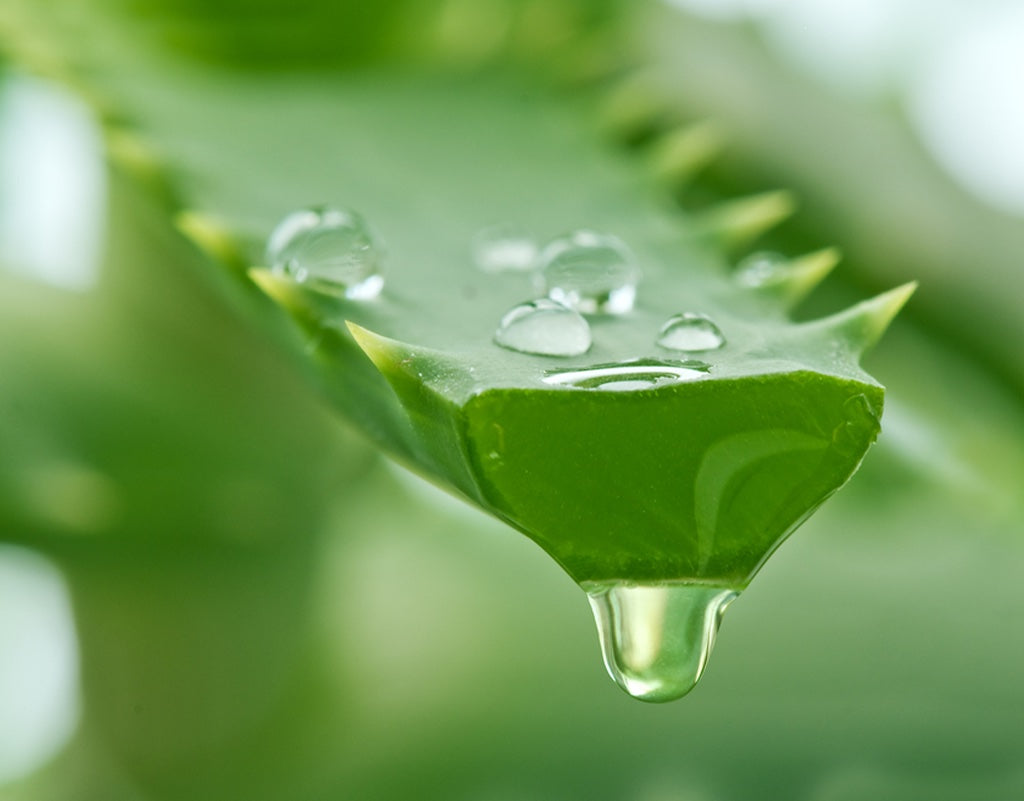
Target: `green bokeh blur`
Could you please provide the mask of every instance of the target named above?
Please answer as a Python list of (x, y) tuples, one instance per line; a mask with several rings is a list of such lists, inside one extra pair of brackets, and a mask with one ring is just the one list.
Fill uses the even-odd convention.
[[(123, 169), (109, 168), (97, 284), (83, 292), (46, 285), (0, 256), (0, 540), (42, 553), (61, 569), (70, 591), (79, 647), (81, 715), (73, 735), (47, 763), (0, 786), (3, 801), (108, 801), (437, 798), (479, 800), (570, 798), (700, 801), (723, 799), (1010, 799), (1024, 797), (1024, 651), (1020, 573), (1024, 565), (1024, 413), (1020, 401), (1021, 360), (1011, 364), (985, 331), (962, 338), (942, 318), (957, 314), (954, 281), (928, 289), (929, 248), (897, 231), (864, 234), (886, 271), (872, 264), (862, 240), (840, 241), (853, 258), (814, 301), (821, 308), (920, 275), (925, 278), (923, 312), (899, 321), (867, 365), (889, 389), (884, 435), (854, 480), (782, 547), (727, 615), (709, 671), (690, 697), (668, 706), (645, 706), (626, 697), (606, 678), (584, 594), (529, 540), (390, 465), (332, 415), (291, 355), (287, 326), (275, 328), (208, 273), (208, 262), (175, 230), (160, 193)], [(329, 37), (269, 61), (264, 57), (276, 5), (182, 3), (178, 33), (192, 59), (220, 57), (225, 18), (265, 10), (269, 19), (227, 54), (246, 69), (303, 66), (332, 62)], [(779, 248), (857, 236), (854, 181), (817, 184), (794, 171), (789, 182), (815, 199), (806, 221), (780, 235)], [(472, 3), (414, 4), (396, 33), (349, 55), (363, 65), (407, 47), (409, 19), (434, 19), (451, 51), (473, 62)], [(783, 180), (801, 148), (776, 144), (763, 153), (741, 144), (736, 163), (757, 159), (759, 173), (711, 172), (706, 192), (763, 189), (758, 180)], [(992, 333), (1020, 329), (995, 293), (971, 298)], [(746, 108), (723, 91), (695, 102), (694, 113), (743, 122)], [(988, 213), (936, 178), (945, 194), (922, 196), (922, 207), (963, 208), (985, 221)], [(1004, 265), (1017, 239), (1001, 221), (987, 223), (985, 246)], [(692, 22), (679, 36), (697, 31), (765, 60), (744, 35)], [(800, 96), (798, 78), (779, 79), (766, 67), (760, 91)], [(522, 18), (535, 25), (560, 18), (541, 3), (523, 3)], [(783, 119), (819, 111), (808, 91)], [(885, 180), (885, 167), (861, 165), (858, 181)], [(1024, 279), (1010, 274), (1000, 284), (1019, 298)], [(368, 32), (383, 21), (363, 20), (359, 42), (378, 41)]]

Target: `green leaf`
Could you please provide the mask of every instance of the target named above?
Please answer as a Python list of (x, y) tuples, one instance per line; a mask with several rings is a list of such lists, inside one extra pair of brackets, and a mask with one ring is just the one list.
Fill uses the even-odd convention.
[[(734, 281), (719, 246), (738, 249), (790, 214), (794, 203), (785, 191), (733, 200), (689, 218), (668, 206), (657, 190), (657, 173), (601, 138), (596, 120), (602, 92), (588, 90), (570, 96), (518, 67), (426, 71), (384, 66), (359, 70), (256, 75), (202, 68), (164, 51), (128, 66), (125, 49), (111, 48), (82, 75), (120, 118), (132, 120), (129, 155), (113, 150), (127, 168), (161, 176), (180, 224), (215, 264), (275, 300), (258, 308), (269, 319), (285, 311), (297, 322), (296, 348), (341, 411), (399, 459), (530, 535), (579, 582), (688, 580), (742, 589), (777, 544), (850, 477), (878, 433), (883, 391), (857, 364), (910, 292), (905, 288), (819, 322), (791, 324), (784, 309), (826, 271), (820, 257), (806, 257), (783, 292), (749, 290)], [(536, 298), (538, 289), (528, 273), (484, 274), (473, 265), (469, 243), (482, 227), (506, 221), (531, 231), (542, 242), (579, 227), (615, 234), (631, 246), (643, 273), (636, 308), (626, 314), (590, 317), (594, 346), (582, 356), (561, 358), (508, 351), (492, 341), (499, 320), (513, 305)], [(378, 299), (357, 302), (298, 283), (263, 264), (263, 243), (279, 218), (296, 209), (326, 202), (358, 209), (387, 243), (387, 285)], [(721, 349), (692, 355), (669, 351), (656, 344), (660, 327), (680, 313), (707, 315), (727, 340)], [(631, 369), (642, 378), (682, 369), (690, 380), (661, 382), (625, 393), (548, 381), (556, 371), (587, 370), (610, 365)]]

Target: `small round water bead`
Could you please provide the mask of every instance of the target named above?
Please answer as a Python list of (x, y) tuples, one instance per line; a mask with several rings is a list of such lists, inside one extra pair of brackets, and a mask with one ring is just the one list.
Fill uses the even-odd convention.
[(512, 224), (501, 224), (488, 227), (480, 231), (474, 236), (471, 244), (473, 259), (479, 269), (488, 273), (528, 271), (532, 269), (538, 252), (537, 244), (528, 232)]
[(375, 297), (383, 287), (381, 247), (360, 215), (348, 209), (323, 206), (299, 210), (288, 215), (275, 227), (268, 240), (265, 258), (273, 271), (318, 289), (343, 295), (348, 298), (365, 300)]
[(684, 352), (699, 352), (719, 349), (724, 346), (726, 340), (718, 326), (706, 316), (697, 314), (687, 313), (672, 316), (661, 328), (656, 343), (663, 348)]
[(546, 245), (537, 257), (537, 266), (542, 289), (551, 298), (583, 314), (624, 314), (633, 309), (640, 272), (633, 254), (626, 244), (617, 237), (588, 230), (578, 230), (568, 235), (555, 239)]
[(551, 356), (574, 356), (583, 354), (591, 347), (592, 341), (590, 328), (586, 320), (578, 313), (550, 299), (539, 299), (515, 306), (503, 316), (494, 337), (496, 343), (504, 348), (524, 353)]
[(734, 273), (735, 281), (742, 286), (754, 288), (772, 284), (785, 277), (788, 263), (786, 257), (779, 253), (766, 251), (759, 251), (749, 255), (739, 262)]

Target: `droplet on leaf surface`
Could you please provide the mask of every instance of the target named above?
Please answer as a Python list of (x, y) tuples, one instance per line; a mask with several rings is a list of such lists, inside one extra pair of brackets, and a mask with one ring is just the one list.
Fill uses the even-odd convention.
[(723, 347), (726, 341), (724, 336), (716, 324), (704, 315), (686, 313), (672, 316), (661, 328), (657, 340), (658, 345), (667, 349), (685, 352), (696, 352), (714, 350)]
[(735, 280), (741, 286), (754, 288), (770, 285), (782, 280), (786, 276), (787, 259), (782, 254), (765, 251), (760, 251), (751, 254), (739, 262), (734, 273)]
[(578, 313), (554, 301), (547, 299), (539, 299), (515, 306), (503, 316), (494, 337), (496, 343), (507, 349), (525, 353), (549, 356), (572, 356), (584, 354), (591, 346), (591, 332), (587, 321)]
[(363, 218), (353, 210), (331, 207), (315, 207), (291, 212), (275, 228), (267, 241), (266, 258), (272, 270), (319, 290), (338, 294), (350, 299), (365, 300), (375, 297), (383, 287), (382, 264), (382, 250)]
[(623, 314), (631, 311), (634, 305), (640, 274), (634, 255), (625, 243), (617, 237), (588, 230), (579, 230), (549, 242), (536, 258), (542, 290), (551, 298), (583, 314)]

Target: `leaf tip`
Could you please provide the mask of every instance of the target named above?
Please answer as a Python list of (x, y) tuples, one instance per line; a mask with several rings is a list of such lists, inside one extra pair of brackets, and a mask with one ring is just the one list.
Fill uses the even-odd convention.
[(765, 292), (770, 292), (780, 298), (786, 307), (793, 307), (804, 298), (832, 272), (841, 260), (841, 253), (837, 248), (831, 247), (809, 253), (792, 260), (785, 267), (777, 284), (769, 284), (764, 287)]
[(911, 281), (860, 303), (823, 321), (829, 327), (836, 331), (848, 341), (854, 350), (862, 354), (876, 344), (899, 312), (918, 288), (918, 281)]
[(688, 125), (675, 128), (664, 133), (653, 146), (652, 165), (656, 175), (664, 182), (670, 184), (685, 184), (704, 167), (717, 158), (724, 148), (726, 140), (724, 129), (713, 120), (705, 120)]
[(355, 341), (364, 352), (377, 364), (377, 358), (374, 356), (380, 356), (384, 351), (383, 344), (389, 340), (350, 320), (345, 320), (345, 326)]
[(263, 267), (252, 267), (247, 271), (247, 275), (254, 284), (266, 294), (277, 301), (283, 292), (284, 286), (287, 282), (267, 268)]
[(344, 324), (355, 342), (359, 347), (380, 371), (386, 373), (398, 367), (407, 365), (410, 358), (415, 356), (410, 347), (403, 343), (377, 333), (350, 320), (346, 320)]
[(302, 324), (311, 325), (317, 317), (316, 311), (301, 287), (286, 276), (281, 275), (265, 267), (251, 267), (245, 272), (249, 279), (266, 295), (279, 306), (286, 310), (291, 316)]
[(774, 190), (723, 202), (706, 212), (703, 226), (708, 233), (724, 247), (734, 249), (750, 243), (769, 230), (789, 218), (796, 210), (796, 198), (789, 190)]
[(617, 84), (610, 88), (600, 113), (600, 123), (611, 135), (628, 143), (636, 143), (645, 139), (655, 131), (668, 112), (667, 106), (648, 75), (641, 73), (635, 73), (621, 79)]
[(165, 160), (157, 147), (130, 128), (108, 123), (104, 131), (104, 136), (107, 152), (111, 161), (126, 170), (159, 194), (164, 199), (173, 202), (177, 199), (175, 190), (168, 176)]
[(216, 260), (243, 273), (247, 265), (237, 241), (226, 225), (216, 218), (195, 210), (183, 210), (175, 216), (174, 225), (183, 235)]

